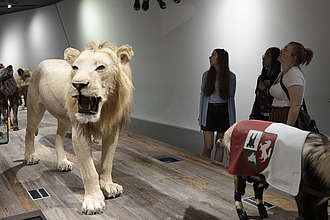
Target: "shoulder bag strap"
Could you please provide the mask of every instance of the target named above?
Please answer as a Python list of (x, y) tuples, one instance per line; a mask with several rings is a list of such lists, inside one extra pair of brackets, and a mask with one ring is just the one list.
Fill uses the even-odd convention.
[(282, 72), (280, 79), (280, 84), (286, 95), (289, 100), (290, 100), (290, 97), (287, 89), (283, 83), (282, 81), (283, 75), (282, 76), (283, 72)]

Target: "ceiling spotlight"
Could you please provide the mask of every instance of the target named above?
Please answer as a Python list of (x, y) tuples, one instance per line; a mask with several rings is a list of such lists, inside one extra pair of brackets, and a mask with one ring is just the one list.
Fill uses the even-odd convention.
[(12, 7), (11, 4), (8, 4), (7, 8), (10, 9)]

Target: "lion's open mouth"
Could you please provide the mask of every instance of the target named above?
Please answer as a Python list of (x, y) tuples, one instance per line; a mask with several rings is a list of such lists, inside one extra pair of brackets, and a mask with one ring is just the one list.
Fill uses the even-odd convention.
[(92, 97), (87, 97), (80, 95), (74, 97), (78, 99), (78, 113), (95, 114), (96, 114), (98, 110), (98, 106), (99, 102), (101, 99), (100, 97), (96, 98)]

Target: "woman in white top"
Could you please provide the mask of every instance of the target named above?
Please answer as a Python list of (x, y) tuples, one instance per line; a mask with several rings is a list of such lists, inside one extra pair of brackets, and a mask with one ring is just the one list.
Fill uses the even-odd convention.
[[(306, 82), (303, 74), (300, 68), (303, 65), (307, 66), (311, 61), (313, 57), (313, 51), (307, 47), (307, 49), (300, 43), (294, 42), (290, 42), (281, 51), (278, 59), (282, 66), (282, 71), (279, 75), (277, 81), (270, 87), (270, 93), (274, 98), (272, 111), (270, 115), (270, 121), (284, 123), (288, 125), (295, 126), (297, 127), (297, 120), (300, 109), (302, 105), (305, 89)], [(287, 89), (289, 94), (290, 99), (289, 100), (280, 83), (281, 78), (284, 85)]]

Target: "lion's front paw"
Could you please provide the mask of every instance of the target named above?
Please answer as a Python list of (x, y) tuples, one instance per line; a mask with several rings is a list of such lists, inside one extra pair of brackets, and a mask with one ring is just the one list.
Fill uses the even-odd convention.
[(115, 183), (103, 184), (101, 182), (100, 187), (103, 193), (106, 198), (116, 197), (120, 195), (123, 191), (123, 187), (120, 185)]
[(66, 159), (62, 161), (58, 164), (58, 170), (62, 172), (63, 171), (71, 171), (73, 168), (73, 163)]
[(24, 157), (24, 161), (27, 165), (31, 165), (38, 164), (38, 163), (40, 160), (37, 155), (38, 154), (35, 153), (31, 154), (27, 156)]
[(101, 195), (85, 196), (82, 208), (82, 212), (89, 215), (97, 214), (101, 213), (105, 210), (105, 206), (104, 197), (101, 193)]

